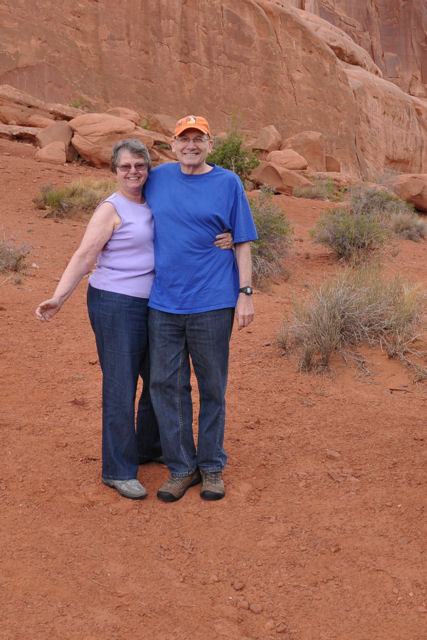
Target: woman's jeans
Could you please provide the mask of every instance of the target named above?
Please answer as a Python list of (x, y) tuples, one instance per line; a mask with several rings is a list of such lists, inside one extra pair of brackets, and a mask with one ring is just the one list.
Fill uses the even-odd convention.
[[(225, 466), (227, 457), (223, 447), (225, 419), (225, 396), (228, 372), (229, 346), (235, 310), (230, 308), (185, 315), (167, 313), (149, 308), (149, 335), (151, 368), (150, 377), (150, 393), (159, 424), (163, 454), (172, 476), (186, 477), (198, 468), (204, 472), (221, 471)], [(200, 403), (197, 453), (195, 446), (192, 427), (193, 413), (190, 379), (190, 356), (198, 383)]]
[[(147, 333), (147, 304), (149, 300), (97, 289), (89, 285), (87, 299), (90, 322), (95, 335), (99, 359), (103, 375), (102, 392), (102, 476), (109, 479), (124, 480), (136, 478), (139, 460), (161, 456), (161, 449), (157, 423), (151, 403), (149, 392), (149, 371)], [(135, 400), (137, 384), (139, 375), (144, 379), (143, 390), (139, 401), (135, 432)]]

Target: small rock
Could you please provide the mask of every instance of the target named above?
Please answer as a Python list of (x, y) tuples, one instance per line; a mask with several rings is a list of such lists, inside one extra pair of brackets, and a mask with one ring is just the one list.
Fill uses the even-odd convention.
[(285, 633), (287, 629), (286, 625), (282, 622), (281, 622), (277, 624), (276, 629), (276, 633), (280, 634)]
[(239, 600), (237, 604), (238, 608), (244, 609), (247, 610), (249, 609), (249, 604), (248, 602), (244, 600)]
[(241, 582), (239, 581), (235, 581), (232, 586), (237, 591), (239, 591), (243, 589), (245, 585)]
[(254, 613), (255, 614), (260, 614), (262, 611), (262, 606), (258, 604), (254, 603), (249, 606), (250, 611)]
[(339, 474), (333, 471), (328, 471), (328, 476), (336, 482), (340, 483), (342, 482), (342, 478), (339, 475)]
[(327, 458), (332, 459), (337, 459), (341, 457), (341, 455), (339, 452), (329, 449), (327, 449), (326, 452)]

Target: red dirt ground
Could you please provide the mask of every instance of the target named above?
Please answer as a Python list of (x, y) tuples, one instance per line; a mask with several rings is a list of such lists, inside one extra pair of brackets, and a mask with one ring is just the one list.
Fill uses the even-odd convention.
[[(28, 272), (19, 283), (0, 275), (1, 369), (1, 489), (0, 632), (1, 640), (42, 639), (271, 640), (425, 640), (427, 605), (425, 578), (425, 387), (412, 381), (411, 372), (376, 349), (365, 350), (371, 372), (368, 376), (336, 357), (332, 376), (297, 373), (295, 359), (283, 357), (274, 340), (285, 310), (310, 293), (310, 287), (341, 268), (327, 250), (310, 242), (308, 233), (325, 203), (279, 197), (297, 233), (289, 263), (290, 279), (255, 295), (256, 319), (247, 331), (233, 333), (226, 436), (229, 461), (224, 474), (228, 496), (217, 503), (202, 502), (196, 486), (174, 505), (157, 500), (155, 491), (168, 475), (164, 467), (152, 464), (140, 469), (140, 476), (150, 495), (142, 502), (126, 500), (100, 482), (100, 370), (85, 307), (85, 282), (80, 285), (54, 322), (43, 326), (33, 315), (37, 303), (49, 296), (83, 232), (84, 222), (49, 220), (31, 202), (42, 184), (62, 185), (82, 175), (108, 175), (107, 171), (77, 165), (57, 166), (35, 162), (32, 145), (0, 140), (1, 183), (0, 222), (5, 238), (32, 245)], [(427, 285), (426, 243), (403, 241), (386, 261), (386, 269)]]

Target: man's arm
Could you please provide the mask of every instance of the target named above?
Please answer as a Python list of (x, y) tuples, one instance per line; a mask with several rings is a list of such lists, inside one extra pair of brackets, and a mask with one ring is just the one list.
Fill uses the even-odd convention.
[[(251, 286), (252, 278), (252, 260), (251, 255), (250, 242), (249, 242), (235, 244), (235, 252), (239, 275), (239, 287)], [(249, 325), (252, 321), (254, 317), (254, 310), (253, 306), (252, 295), (248, 295), (244, 293), (239, 293), (239, 295), (235, 310), (239, 330)]]

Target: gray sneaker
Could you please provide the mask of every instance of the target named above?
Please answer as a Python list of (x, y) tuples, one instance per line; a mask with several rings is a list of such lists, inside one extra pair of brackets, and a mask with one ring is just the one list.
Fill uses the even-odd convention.
[(147, 495), (147, 491), (143, 486), (137, 479), (121, 480), (117, 480), (105, 478), (102, 478), (103, 483), (107, 486), (115, 489), (123, 496), (127, 498), (134, 499), (144, 499)]
[(196, 470), (193, 474), (183, 477), (170, 476), (169, 480), (161, 486), (157, 493), (157, 497), (161, 500), (167, 502), (173, 502), (178, 500), (184, 495), (188, 488), (201, 482), (201, 476), (199, 470)]
[(222, 478), (222, 472), (221, 471), (217, 472), (210, 472), (202, 473), (203, 482), (202, 487), (200, 494), (203, 499), (212, 501), (222, 499), (225, 495), (225, 489), (224, 484)]

